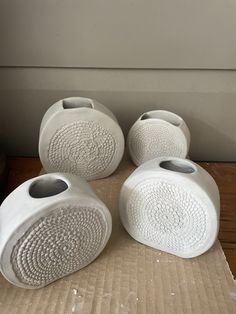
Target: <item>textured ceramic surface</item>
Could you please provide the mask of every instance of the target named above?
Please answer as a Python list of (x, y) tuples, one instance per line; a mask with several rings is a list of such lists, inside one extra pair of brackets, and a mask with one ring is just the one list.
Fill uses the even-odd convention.
[(123, 225), (129, 234), (138, 241), (149, 246), (186, 258), (198, 256), (206, 251), (212, 246), (216, 239), (219, 227), (220, 202), (218, 189), (216, 184), (212, 177), (202, 168), (196, 164), (188, 160), (184, 159), (163, 157), (154, 159), (145, 163), (135, 170), (125, 182), (121, 190), (120, 197), (120, 214)]
[(92, 180), (102, 178), (108, 176), (115, 171), (121, 160), (124, 150), (124, 137), (121, 129), (114, 115), (106, 107), (94, 100), (80, 97), (62, 99), (49, 108), (42, 121), (40, 130), (39, 147), (39, 155), (44, 168), (48, 172), (67, 172), (76, 174), (88, 180)]
[(1, 271), (8, 281), (20, 287), (29, 288), (40, 288), (58, 279), (76, 271), (84, 267), (90, 263), (98, 256), (105, 246), (110, 236), (112, 226), (110, 213), (104, 204), (99, 200), (85, 180), (71, 174), (64, 174), (54, 173), (40, 176), (25, 182), (10, 194), (1, 205), (0, 212), (0, 259)]
[(143, 114), (134, 124), (130, 130), (128, 136), (127, 143), (130, 155), (134, 163), (138, 166), (147, 161), (162, 156), (170, 156), (182, 158), (186, 158), (189, 150), (190, 142), (190, 133), (186, 124), (182, 118), (171, 112), (160, 110), (154, 110)]

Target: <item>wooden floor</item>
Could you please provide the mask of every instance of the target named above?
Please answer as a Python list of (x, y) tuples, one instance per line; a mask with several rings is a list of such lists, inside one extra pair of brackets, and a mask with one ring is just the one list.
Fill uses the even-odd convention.
[[(203, 167), (213, 176), (217, 183), (221, 194), (221, 221), (219, 237), (232, 273), (236, 278), (236, 163), (205, 163), (198, 163)], [(38, 175), (38, 174), (41, 169), (41, 165), (38, 158), (24, 158), (19, 157), (8, 159), (8, 169), (9, 171), (5, 189), (4, 196), (8, 194), (19, 185), (28, 179)]]

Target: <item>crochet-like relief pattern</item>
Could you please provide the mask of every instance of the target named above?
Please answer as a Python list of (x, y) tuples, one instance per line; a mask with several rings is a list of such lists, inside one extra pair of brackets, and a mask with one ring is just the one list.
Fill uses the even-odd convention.
[(112, 161), (117, 148), (117, 144), (115, 140), (108, 130), (96, 123), (91, 121), (78, 121), (63, 126), (51, 137), (48, 152), (48, 159), (52, 167), (58, 171), (63, 172), (69, 172), (80, 176), (84, 178), (89, 179), (101, 174), (107, 169)]
[(136, 160), (137, 164), (141, 164), (146, 161), (162, 156), (185, 157), (186, 151), (185, 142), (183, 136), (181, 136), (179, 132), (176, 132), (175, 128), (164, 125), (153, 123), (147, 123), (141, 125), (136, 129), (131, 132), (129, 141), (130, 151), (135, 160)]
[(132, 191), (128, 201), (126, 211), (127, 227), (132, 236), (136, 236), (150, 242), (154, 245), (169, 249), (177, 253), (186, 250), (198, 248), (206, 239), (206, 228), (208, 220), (207, 208), (196, 196), (177, 185), (170, 182), (157, 179), (150, 179), (137, 185)]
[(98, 209), (86, 207), (78, 208), (69, 206), (64, 208), (59, 208), (47, 216), (40, 219), (32, 225), (22, 237), (18, 241), (14, 247), (11, 256), (11, 263), (15, 274), (20, 282), (35, 287), (47, 284), (55, 280), (80, 269), (90, 263), (96, 256), (104, 242), (107, 234), (107, 224), (104, 216)]

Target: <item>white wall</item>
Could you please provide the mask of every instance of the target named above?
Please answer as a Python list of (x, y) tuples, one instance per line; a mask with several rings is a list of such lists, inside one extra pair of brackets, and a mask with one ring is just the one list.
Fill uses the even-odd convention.
[(230, 0), (23, 0), (0, 0), (0, 36), (1, 40), (0, 59), (0, 65), (11, 66), (46, 66), (71, 67), (148, 68), (179, 68), (236, 69), (236, 0)]
[(236, 14), (236, 0), (23, 0), (0, 0), (0, 134), (7, 153), (14, 155), (36, 155), (40, 121), (47, 108), (57, 100), (69, 96), (77, 95), (95, 98), (112, 109), (117, 116), (125, 133), (141, 112), (157, 108), (171, 110), (183, 116), (189, 125), (192, 135), (191, 157), (200, 160), (236, 160)]
[(2, 131), (4, 143), (8, 153), (15, 155), (36, 155), (37, 151), (39, 124), (43, 115), (49, 106), (59, 99), (70, 96), (87, 96), (98, 100), (108, 106), (116, 115), (125, 133), (141, 113), (153, 109), (164, 109), (171, 110), (183, 116), (190, 128), (192, 136), (191, 157), (197, 160), (236, 160), (236, 71), (180, 70), (139, 70), (63, 69), (12, 69), (6, 68), (0, 70), (0, 83), (1, 115), (0, 127)]

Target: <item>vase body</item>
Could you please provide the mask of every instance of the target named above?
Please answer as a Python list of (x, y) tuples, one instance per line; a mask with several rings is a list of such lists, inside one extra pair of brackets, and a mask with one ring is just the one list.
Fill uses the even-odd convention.
[(0, 261), (1, 271), (7, 280), (17, 286), (25, 288), (40, 288), (54, 281), (78, 270), (89, 264), (98, 256), (105, 246), (110, 236), (112, 226), (110, 213), (104, 204), (99, 200), (85, 180), (71, 174), (51, 173), (26, 181), (15, 190), (5, 199), (0, 208), (0, 219), (1, 223), (0, 234)]
[(160, 157), (147, 162), (136, 169), (124, 183), (120, 195), (120, 214), (123, 225), (127, 231), (133, 238), (142, 243), (157, 249), (185, 258), (190, 258), (202, 254), (212, 246), (216, 239), (219, 228), (220, 202), (218, 187), (212, 177), (202, 168), (198, 165), (188, 160), (170, 157)]
[(40, 127), (39, 148), (39, 155), (43, 166), (46, 172), (66, 172), (78, 175), (88, 180), (91, 180), (103, 178), (113, 173), (120, 163), (124, 150), (124, 137), (121, 129), (113, 113), (104, 106), (96, 101), (87, 98), (77, 97), (71, 97), (59, 101), (50, 107), (44, 116)]
[(134, 164), (138, 166), (147, 161), (159, 157), (166, 156), (170, 156), (182, 158), (186, 158), (189, 150), (190, 142), (190, 133), (188, 128), (183, 119), (174, 113), (162, 110), (154, 110), (143, 114), (134, 124), (131, 128), (128, 135), (127, 142), (129, 152)]

